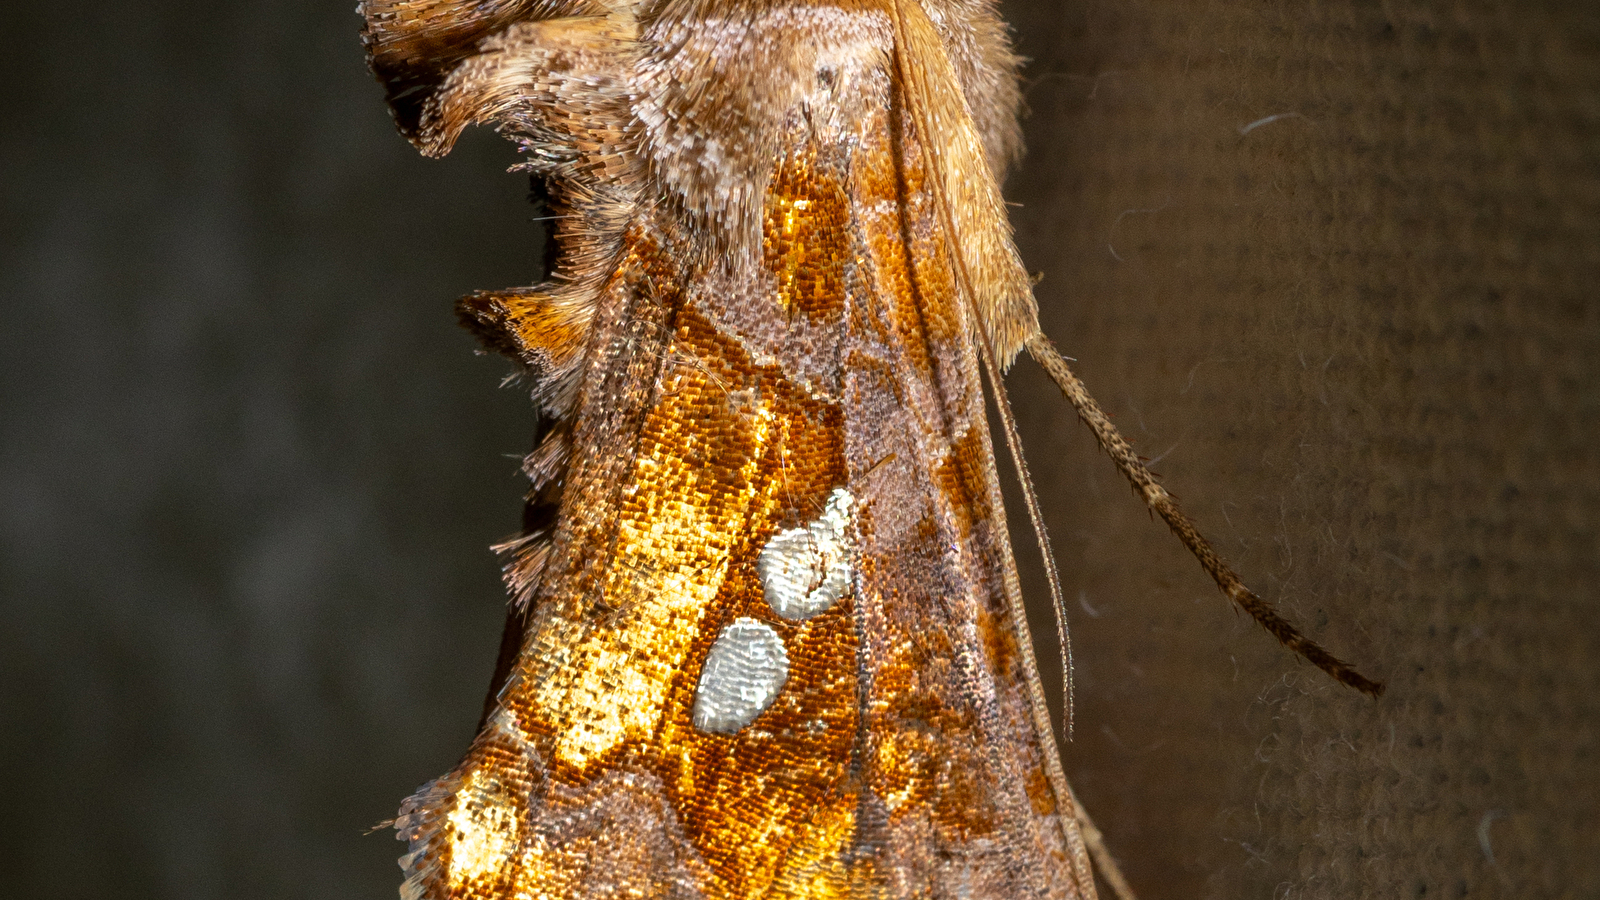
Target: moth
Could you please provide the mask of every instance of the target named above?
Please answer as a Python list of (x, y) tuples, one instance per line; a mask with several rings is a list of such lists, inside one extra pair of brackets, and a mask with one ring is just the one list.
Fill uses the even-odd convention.
[(1145, 499), (1185, 540), (1232, 599), (1334, 677), (1370, 692), (1379, 688), (1309, 642), (1234, 578), (1096, 407), (1040, 330), (1030, 280), (1015, 249), (997, 183), (1019, 151), (1017, 67), (1004, 24), (984, 0), (364, 0), (364, 43), (400, 130), (428, 156), (443, 156), (469, 124), (490, 124), (521, 147), (524, 170), (547, 183), (558, 255), (547, 283), (466, 296), (458, 312), (483, 343), (526, 369), (542, 430), (523, 467), (530, 481), (522, 533), (500, 547), (511, 601), (501, 656), (481, 726), (463, 761), (405, 801), (398, 817), (406, 898), (972, 898), (1094, 898), (1086, 825), (1061, 769), (1026, 625), (985, 412), (988, 383), (1014, 460), (1021, 465), (1000, 375), (1024, 348), (1044, 365)]

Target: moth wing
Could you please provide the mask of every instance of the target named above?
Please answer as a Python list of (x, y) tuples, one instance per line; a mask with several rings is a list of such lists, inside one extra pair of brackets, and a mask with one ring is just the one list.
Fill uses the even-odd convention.
[[(369, 44), (403, 130), (437, 153), (467, 121), (489, 119), (545, 149), (576, 153), (553, 170), (584, 227), (562, 244), (585, 258), (559, 295), (582, 311), (579, 355), (548, 346), (551, 289), (499, 295), (467, 310), (493, 344), (535, 367), (570, 358), (570, 389), (546, 397), (562, 444), (540, 502), (556, 506), (517, 650), (491, 713), (462, 764), (406, 801), (400, 821), (408, 897), (912, 897), (1093, 897), (1071, 810), (1038, 709), (984, 416), (973, 341), (988, 325), (960, 299), (951, 233), (1007, 250), (1004, 219), (952, 220), (927, 172), (982, 145), (918, 142), (929, 127), (896, 71), (896, 20), (882, 10), (758, 9), (734, 23), (660, 18), (630, 38), (560, 14), (553, 4), (369, 3)], [(637, 193), (594, 213), (602, 172), (669, 167), (673, 149), (615, 117), (619, 95), (639, 110), (675, 110), (687, 121), (752, 123), (767, 163), (700, 193)], [(672, 96), (708, 65), (789, 78), (768, 92)], [(583, 53), (552, 53), (556, 39), (595, 37)], [(590, 108), (585, 88), (623, 80)], [(939, 90), (960, 90), (945, 56)]]
[(1032, 871), (994, 896), (1094, 896), (1093, 880), (1045, 710), (1015, 572), (980, 384), (980, 341), (1004, 362), (1036, 328), (1036, 308), (1012, 240), (995, 179), (943, 40), (919, 5), (899, 3), (893, 101), (872, 117), (853, 164), (860, 230), (870, 250), (870, 297), (858, 313), (873, 326), (851, 331), (857, 342), (847, 371), (860, 387), (847, 403), (860, 459), (888, 460), (868, 471), (859, 490), (874, 513), (861, 550), (877, 567), (858, 601), (878, 654), (862, 672), (883, 683), (881, 702), (867, 704), (881, 718), (865, 732), (883, 736), (888, 759), (916, 758), (892, 747), (915, 736), (933, 708), (949, 722), (925, 757), (951, 768), (924, 776), (934, 817), (968, 815), (989, 825), (994, 845), (1009, 847), (1011, 870)]

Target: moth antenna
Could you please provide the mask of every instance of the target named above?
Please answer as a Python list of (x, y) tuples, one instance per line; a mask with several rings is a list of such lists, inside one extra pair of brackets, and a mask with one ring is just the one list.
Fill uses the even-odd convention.
[[(1072, 724), (1072, 668), (1070, 642), (1065, 623), (1065, 610), (1057, 571), (1034, 488), (1021, 452), (1020, 442), (996, 357), (995, 336), (980, 317), (973, 277), (959, 246), (960, 235), (949, 195), (942, 149), (931, 119), (932, 104), (926, 70), (912, 63), (911, 54), (919, 52), (912, 38), (906, 7), (914, 8), (919, 28), (933, 29), (917, 0), (892, 0), (889, 8), (894, 29), (896, 66), (927, 162), (928, 180), (946, 233), (946, 251), (973, 330), (974, 342), (1001, 417), (1007, 447), (1024, 493), (1025, 503), (1047, 573), (1063, 657), (1063, 725), (1070, 740)], [(1093, 896), (1093, 873), (1081, 833), (1065, 828), (1073, 877), (1089, 896)], [(1078, 812), (1057, 753), (1046, 753), (1045, 768), (1059, 802), (1071, 803)], [(1052, 731), (1035, 669), (1028, 680), (1035, 725), (1043, 741)], [(1007, 597), (1016, 630), (1024, 641), (1031, 640), (1019, 591), (1008, 586)], [(958, 98), (958, 114), (968, 117), (961, 125), (971, 126), (964, 99)], [(942, 53), (942, 46), (930, 53)]]
[(1108, 455), (1153, 512), (1161, 517), (1217, 584), (1223, 593), (1237, 606), (1277, 638), (1288, 649), (1306, 659), (1340, 683), (1376, 698), (1384, 692), (1385, 684), (1367, 678), (1304, 635), (1295, 626), (1278, 614), (1272, 605), (1247, 588), (1156, 479), (1092, 397), (1042, 331), (1034, 333), (1025, 344), (1032, 358), (1044, 368)]

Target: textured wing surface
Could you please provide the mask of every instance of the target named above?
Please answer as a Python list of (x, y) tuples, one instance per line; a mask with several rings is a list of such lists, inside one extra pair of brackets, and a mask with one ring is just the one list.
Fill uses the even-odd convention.
[[(462, 314), (487, 342), (533, 370), (542, 409), (557, 422), (528, 460), (535, 527), (508, 548), (507, 578), (526, 611), (493, 709), (463, 762), (405, 802), (406, 896), (436, 898), (1064, 898), (1093, 896), (1047, 727), (1038, 720), (1031, 652), (1016, 616), (1015, 580), (985, 422), (974, 342), (980, 326), (959, 295), (918, 132), (896, 73), (890, 8), (864, 5), (664, 3), (646, 7), (368, 1), (369, 46), (405, 132), (429, 152), (443, 152), (468, 121), (492, 121), (521, 143), (569, 219), (557, 233), (564, 255), (550, 284), (467, 297)], [(1009, 123), (1014, 92), (997, 22), (984, 4), (947, 3), (937, 19), (976, 122)], [(1002, 136), (985, 153), (1009, 152)]]

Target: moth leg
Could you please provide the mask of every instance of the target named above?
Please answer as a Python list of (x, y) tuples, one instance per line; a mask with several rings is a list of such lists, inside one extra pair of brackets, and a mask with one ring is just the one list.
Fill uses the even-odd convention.
[(1105, 843), (1101, 833), (1073, 791), (1069, 787), (1069, 793), (1082, 836), (1093, 861), (1095, 873), (1104, 880), (1118, 900), (1138, 900)]
[(1025, 344), (1032, 358), (1043, 367), (1075, 409), (1079, 418), (1091, 429), (1100, 445), (1151, 509), (1163, 519), (1204, 568), (1227, 597), (1286, 646), (1341, 683), (1376, 698), (1384, 692), (1384, 684), (1367, 678), (1304, 635), (1241, 581), (1160, 484), (1094, 400), (1043, 332), (1035, 332)]

